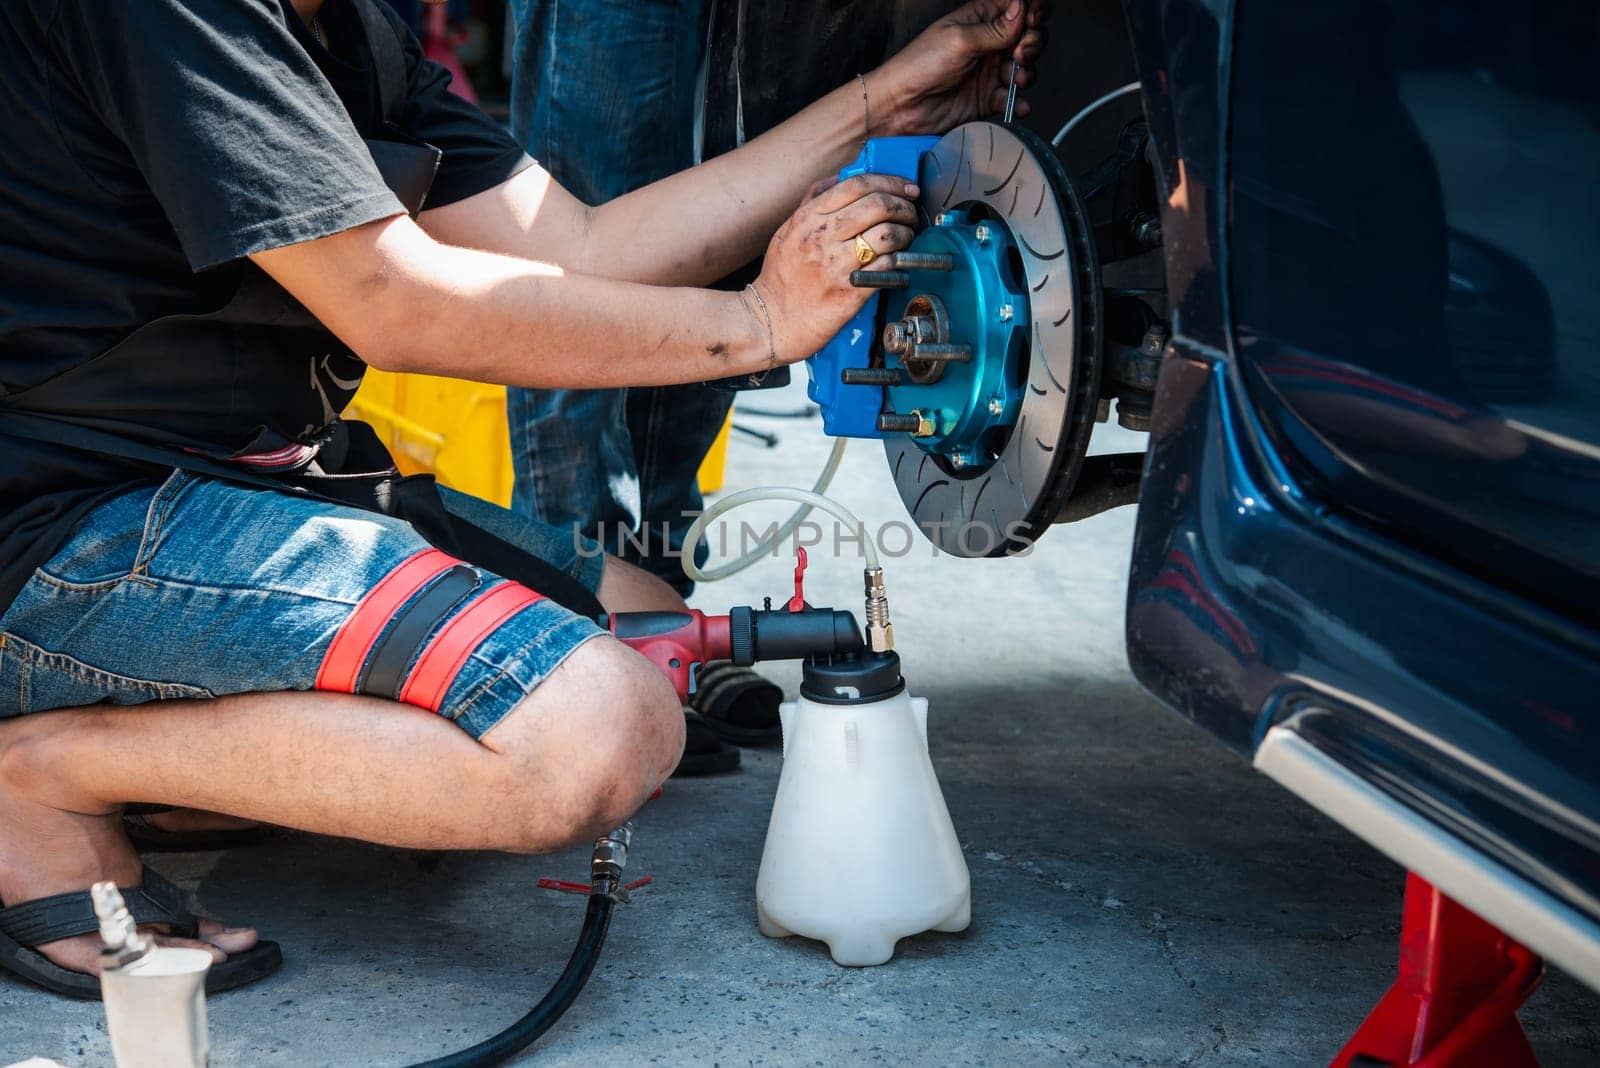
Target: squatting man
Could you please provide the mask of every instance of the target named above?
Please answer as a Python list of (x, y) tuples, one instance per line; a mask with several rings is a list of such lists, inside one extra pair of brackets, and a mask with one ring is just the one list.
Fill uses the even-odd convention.
[[(172, 887), (144, 869), (128, 836), (128, 805), (164, 807), (166, 831), (257, 822), (411, 848), (546, 852), (588, 839), (630, 817), (680, 760), (685, 722), (673, 690), (651, 665), (595, 626), (593, 612), (681, 608), (662, 581), (605, 556), (575, 551), (570, 535), (418, 480), (400, 480), (371, 430), (338, 420), (367, 366), (528, 387), (591, 389), (703, 382), (794, 363), (820, 348), (864, 302), (847, 280), (862, 246), (883, 257), (912, 240), (915, 187), (883, 175), (826, 183), (869, 136), (935, 134), (1002, 109), (1013, 57), (1024, 87), (1043, 41), (1044, 4), (976, 0), (935, 23), (899, 54), (736, 151), (592, 209), (570, 196), (495, 123), (448, 91), (448, 76), (379, 0), (0, 0), (0, 384), (0, 951), (0, 966), (59, 992), (93, 995), (96, 941), (86, 888), (109, 878), (168, 942), (211, 950), (213, 991), (268, 975), (282, 954), (252, 928), (196, 919)], [(741, 293), (700, 289), (766, 251), (759, 278)]]

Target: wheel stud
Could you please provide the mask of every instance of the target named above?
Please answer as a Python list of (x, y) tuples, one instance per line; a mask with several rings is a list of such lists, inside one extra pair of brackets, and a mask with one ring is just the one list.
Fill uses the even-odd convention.
[(954, 267), (954, 255), (947, 253), (931, 253), (904, 251), (894, 254), (893, 268), (908, 270), (952, 271)]
[(878, 431), (886, 433), (901, 432), (910, 434), (914, 437), (931, 437), (936, 429), (934, 420), (931, 413), (918, 410), (909, 414), (893, 413), (880, 413), (877, 422)]
[(910, 276), (906, 271), (896, 270), (857, 270), (850, 273), (849, 280), (852, 287), (875, 289), (906, 289), (910, 283)]
[(841, 382), (846, 385), (895, 386), (902, 384), (903, 377), (899, 369), (866, 367), (864, 368), (846, 368), (841, 373)]

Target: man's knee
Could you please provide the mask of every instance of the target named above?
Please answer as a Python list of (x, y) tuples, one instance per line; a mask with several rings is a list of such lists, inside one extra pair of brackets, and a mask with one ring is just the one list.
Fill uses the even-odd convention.
[(629, 819), (674, 769), (684, 749), (684, 721), (676, 695), (663, 676), (642, 657), (612, 639), (600, 637), (579, 648), (501, 725), (486, 735), (483, 742), (506, 756), (513, 812), (507, 813), (505, 849), (520, 852), (541, 852), (586, 842)]

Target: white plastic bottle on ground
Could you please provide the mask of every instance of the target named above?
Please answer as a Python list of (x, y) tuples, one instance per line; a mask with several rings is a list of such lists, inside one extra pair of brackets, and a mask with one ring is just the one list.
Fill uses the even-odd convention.
[(771, 938), (798, 935), (826, 942), (835, 961), (848, 967), (887, 963), (899, 938), (930, 930), (963, 931), (970, 923), (970, 876), (928, 754), (926, 728), (928, 701), (909, 697), (899, 673), (899, 657), (890, 653), (807, 664), (799, 701), (782, 706), (784, 761), (757, 881), (757, 908), (760, 931)]

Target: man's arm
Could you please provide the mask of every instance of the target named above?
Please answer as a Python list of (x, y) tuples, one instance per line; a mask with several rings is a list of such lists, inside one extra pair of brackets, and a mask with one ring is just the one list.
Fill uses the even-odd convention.
[(770, 366), (768, 333), (742, 294), (654, 287), (573, 273), (552, 265), (442, 244), (402, 215), (311, 241), (255, 254), (252, 259), (306, 305), (311, 312), (369, 364), (380, 369), (442, 375), (519, 386), (579, 389), (683, 383), (756, 372)]
[(883, 254), (905, 247), (911, 239), (909, 189), (901, 179), (872, 174), (838, 184), (803, 204), (772, 239), (757, 293), (658, 287), (571, 272), (559, 266), (440, 243), (406, 216), (395, 216), (320, 238), (252, 254), (250, 258), (289, 291), (366, 362), (381, 369), (439, 374), (510, 385), (555, 388), (603, 388), (684, 383), (751, 373), (804, 358), (823, 344), (860, 306), (868, 292), (848, 285), (858, 233)]
[(706, 285), (758, 257), (771, 236), (819, 177), (834, 174), (860, 150), (864, 119), (860, 83), (850, 83), (739, 149), (592, 209), (554, 182), (542, 167), (528, 169), (496, 188), (444, 207), (423, 212), (419, 220), (424, 229), (443, 242), (552, 261), (577, 272), (655, 285)]
[[(1031, 65), (1043, 45), (1042, 27), (1050, 4), (1037, 0), (1027, 7), (1004, 0), (978, 0), (940, 20), (899, 55), (865, 77), (868, 106), (864, 106), (861, 81), (849, 82), (778, 126), (733, 151), (594, 208), (586, 207), (536, 167), (485, 193), (421, 214), (422, 226), (443, 242), (556, 262), (576, 272), (657, 285), (706, 285), (751, 261), (816, 180), (836, 174), (858, 152), (862, 137), (941, 132), (986, 110), (998, 113), (1005, 99), (1002, 53), (1008, 50), (1025, 64), (1016, 77), (1022, 87), (1032, 82)], [(1019, 103), (1018, 115), (1027, 115), (1026, 101)]]

